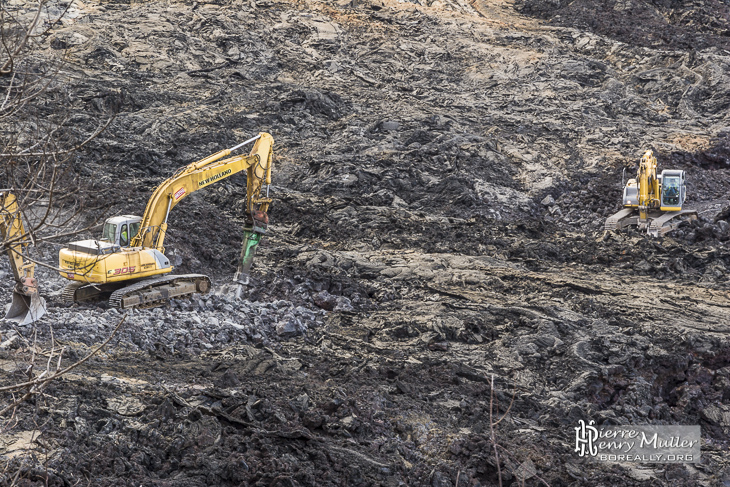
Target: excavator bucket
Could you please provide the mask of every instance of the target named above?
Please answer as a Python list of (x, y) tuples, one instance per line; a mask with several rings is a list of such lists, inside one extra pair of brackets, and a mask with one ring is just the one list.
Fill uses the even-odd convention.
[(30, 295), (25, 295), (13, 290), (13, 297), (11, 305), (5, 317), (6, 320), (14, 321), (21, 325), (29, 324), (41, 318), (46, 312), (46, 303), (44, 298), (40, 297), (38, 293), (33, 293)]

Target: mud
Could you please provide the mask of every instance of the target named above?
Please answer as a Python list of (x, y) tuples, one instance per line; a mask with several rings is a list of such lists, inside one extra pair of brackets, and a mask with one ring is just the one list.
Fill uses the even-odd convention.
[[(386, 485), (477, 486), (506, 485), (617, 485), (722, 486), (730, 483), (730, 351), (728, 309), (729, 184), (727, 6), (719, 2), (458, 2), (280, 2), (267, 0), (230, 3), (121, 2), (87, 3), (43, 41), (43, 56), (64, 55), (64, 82), (50, 90), (86, 116), (73, 125), (80, 135), (91, 133), (112, 108), (119, 112), (111, 127), (79, 155), (79, 168), (113, 205), (109, 213), (140, 214), (152, 189), (176, 168), (266, 130), (276, 139), (271, 229), (259, 249), (243, 302), (234, 300), (230, 285), (240, 247), (245, 178), (237, 176), (192, 195), (171, 214), (167, 253), (179, 272), (209, 273), (215, 285), (213, 294), (129, 314), (108, 348), (21, 409), (0, 444), (7, 466), (0, 482), (9, 486), (18, 471), (21, 485), (203, 486), (208, 485)], [(64, 305), (57, 296), (65, 282), (46, 269), (40, 271), (50, 312), (33, 328), (0, 327), (3, 383), (21, 379), (33, 339), (38, 352), (55, 356), (64, 345), (64, 363), (80, 358), (107, 336), (123, 316), (104, 304)], [(701, 217), (659, 240), (634, 232), (604, 234), (604, 218), (620, 209), (622, 169), (633, 175), (642, 152), (653, 148), (661, 167), (688, 171), (688, 206), (698, 208)], [(702, 426), (702, 461), (697, 464), (609, 464), (577, 456), (574, 429), (580, 419), (606, 424), (685, 424)], [(36, 256), (52, 263), (62, 242), (37, 248)], [(9, 267), (3, 259), (0, 299), (10, 299)]]

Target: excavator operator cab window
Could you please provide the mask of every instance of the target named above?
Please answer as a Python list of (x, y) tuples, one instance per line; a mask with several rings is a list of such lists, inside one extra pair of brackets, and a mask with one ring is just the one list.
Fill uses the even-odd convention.
[(105, 222), (103, 229), (102, 240), (112, 243), (115, 243), (116, 239), (116, 235), (117, 225), (109, 222)]
[(129, 245), (129, 235), (128, 226), (126, 223), (122, 225), (120, 233), (120, 245), (125, 247)]
[(129, 234), (130, 240), (136, 236), (139, 232), (140, 224), (140, 222), (130, 222), (129, 225)]
[(662, 204), (665, 206), (680, 206), (680, 177), (667, 177), (665, 176), (662, 181), (663, 191), (663, 198)]

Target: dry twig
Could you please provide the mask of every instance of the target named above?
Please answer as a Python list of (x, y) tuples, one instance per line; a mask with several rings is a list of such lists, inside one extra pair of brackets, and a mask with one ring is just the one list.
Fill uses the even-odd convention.
[[(56, 379), (81, 365), (87, 361), (109, 343), (121, 326), (126, 318), (127, 315), (125, 314), (106, 340), (89, 353), (83, 358), (62, 370), (56, 371), (53, 375), (46, 377), (39, 377), (29, 381), (8, 386), (0, 387), (0, 392), (7, 392), (16, 391), (23, 388), (36, 386)], [(0, 415), (4, 414), (7, 408), (1, 411), (0, 410)]]

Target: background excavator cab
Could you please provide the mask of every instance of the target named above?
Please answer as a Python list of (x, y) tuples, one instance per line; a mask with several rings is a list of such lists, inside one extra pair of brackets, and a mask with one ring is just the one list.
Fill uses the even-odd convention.
[(105, 222), (101, 240), (122, 247), (129, 247), (132, 238), (139, 232), (140, 224), (142, 218), (138, 216), (126, 215), (110, 218)]
[(686, 195), (685, 176), (685, 172), (680, 170), (663, 170), (660, 177), (661, 185), (661, 211), (681, 211)]

